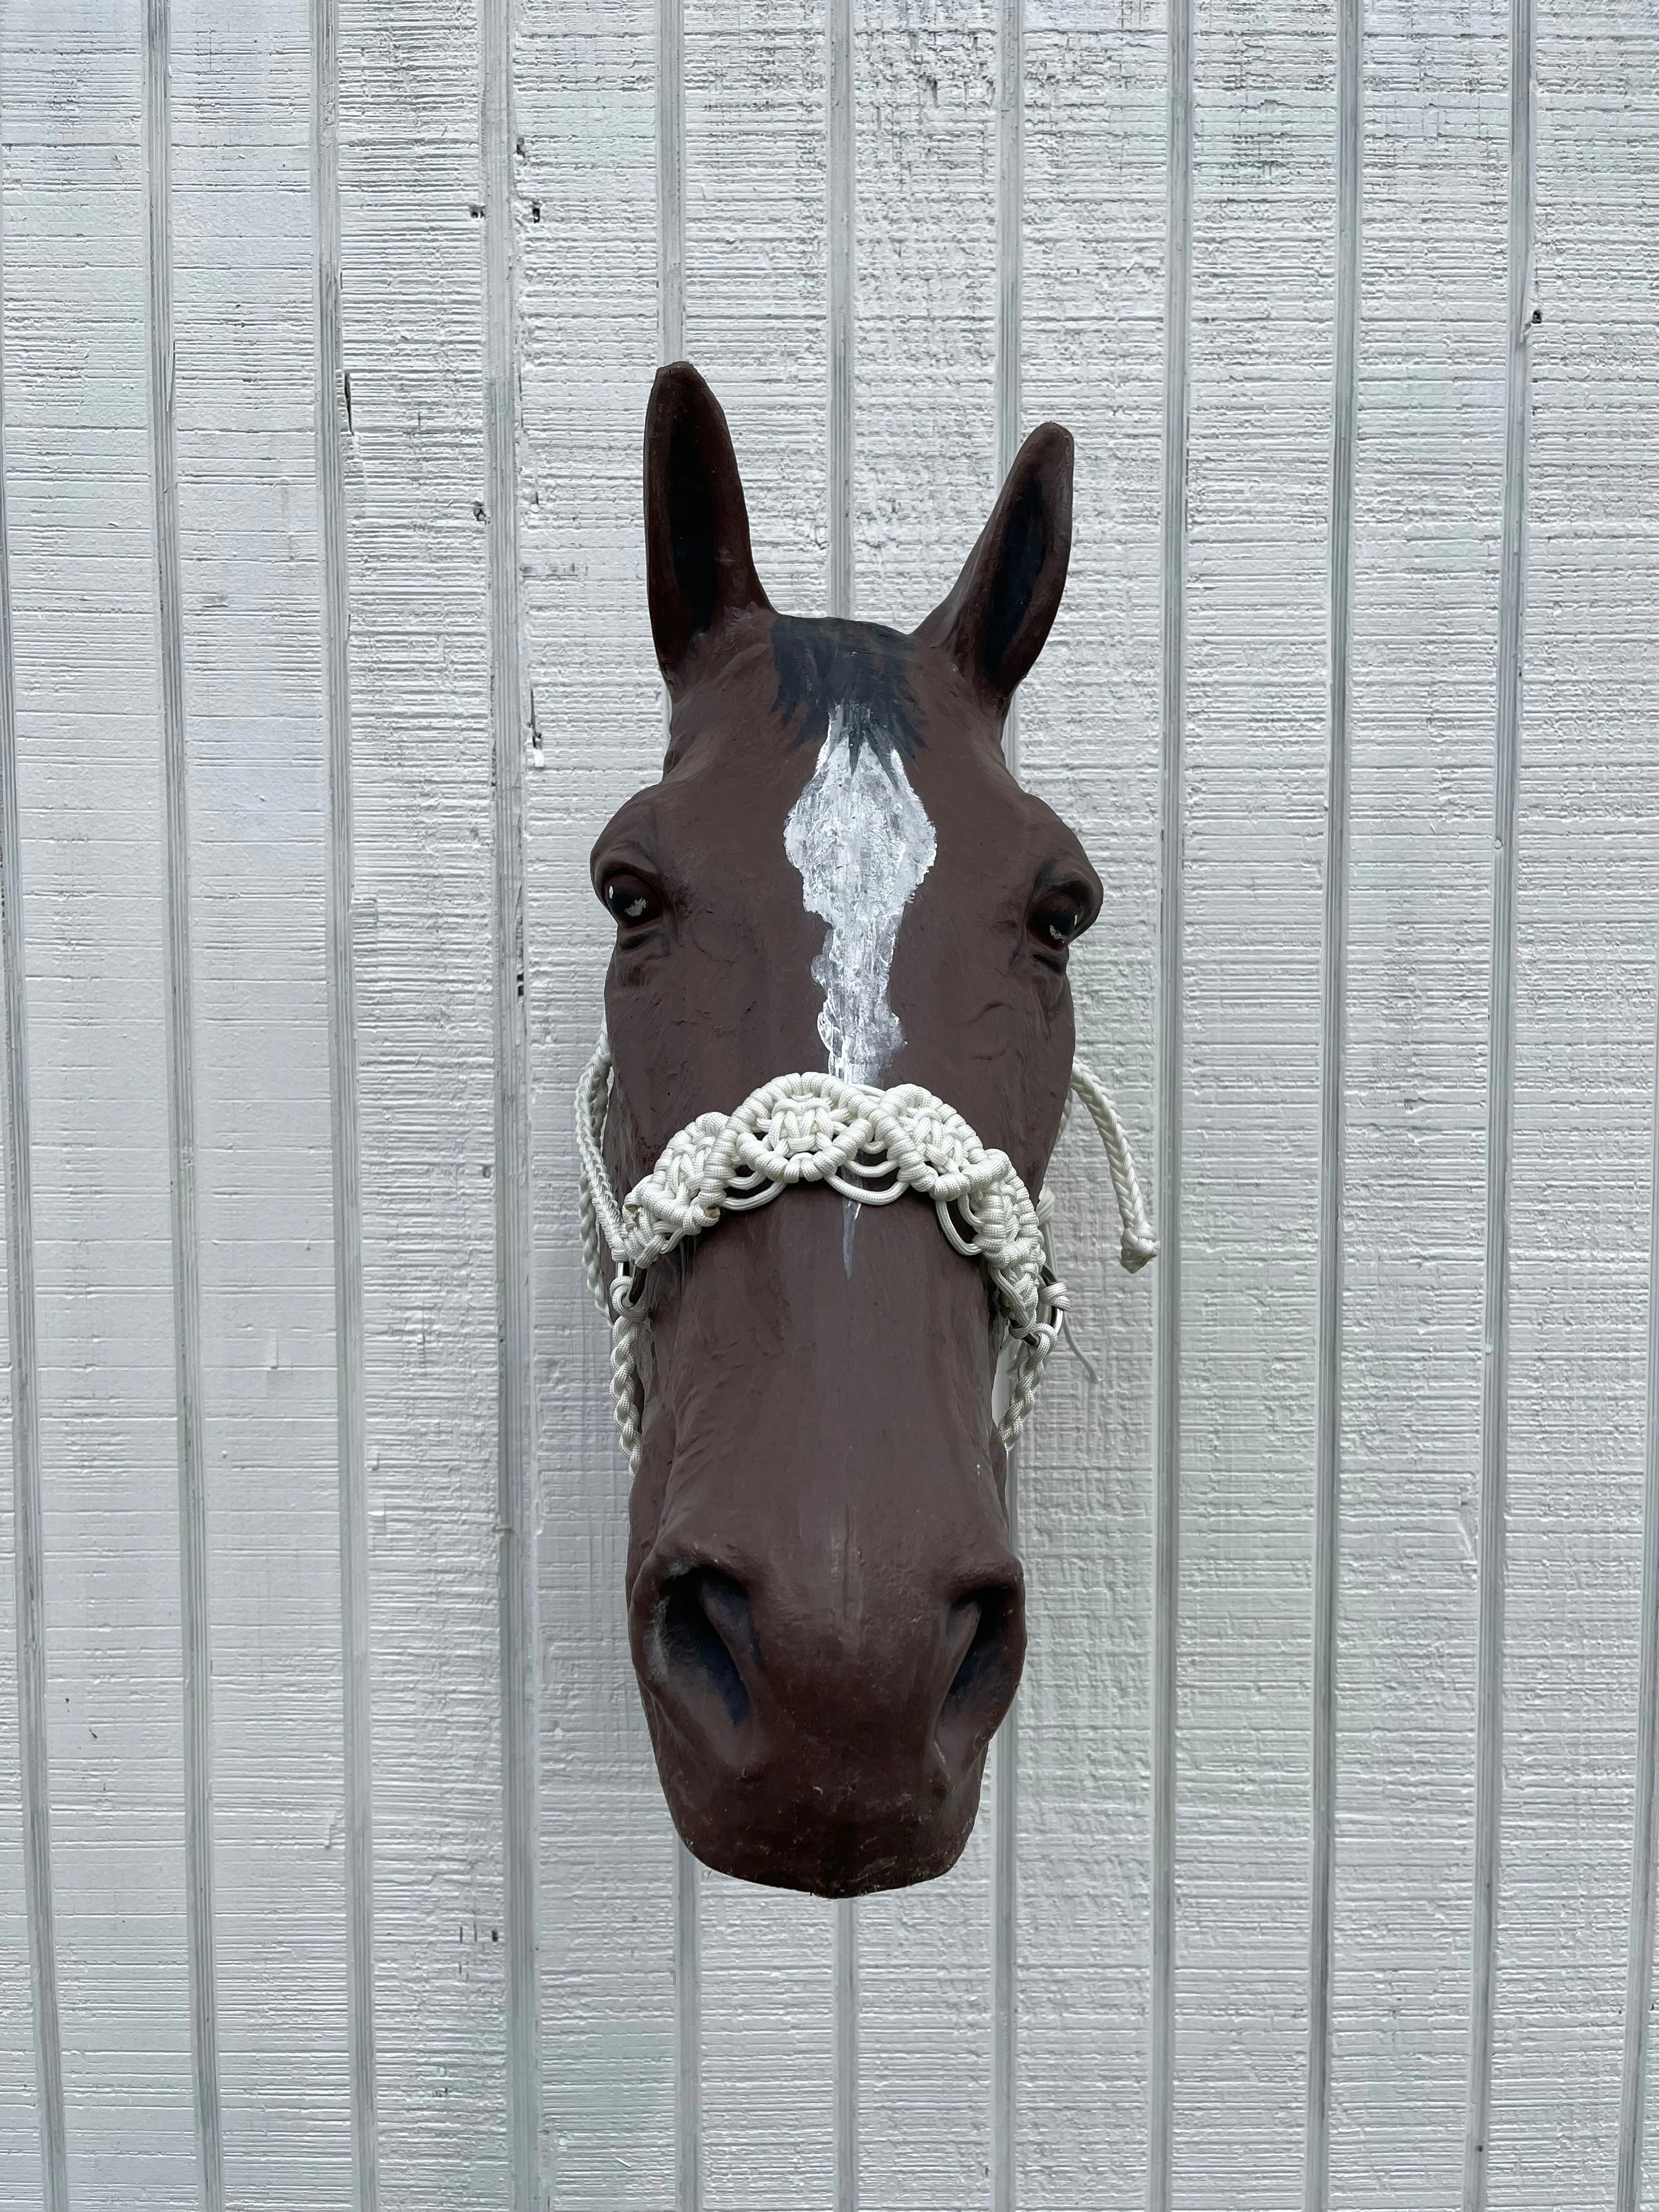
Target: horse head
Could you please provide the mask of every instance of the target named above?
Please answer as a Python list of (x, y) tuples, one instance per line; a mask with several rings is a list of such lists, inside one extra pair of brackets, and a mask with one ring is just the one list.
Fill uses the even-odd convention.
[[(1052, 423), (1029, 436), (953, 588), (915, 631), (775, 612), (757, 577), (744, 493), (724, 414), (696, 371), (682, 362), (658, 374), (645, 432), (647, 569), (652, 629), (672, 711), (662, 777), (622, 807), (594, 847), (592, 879), (617, 926), (605, 996), (612, 1076), (604, 1127), (605, 1170), (619, 1192), (646, 1177), (678, 1132), (787, 1072), (821, 1072), (872, 1091), (925, 1085), (1038, 1193), (1062, 1119), (1074, 1047), (1066, 955), (1098, 912), (1102, 889), (1076, 836), (1009, 773), (1000, 744), (1006, 709), (1054, 623), (1067, 570), (1073, 441)], [(661, 1779), (680, 1834), (709, 1866), (753, 1880), (839, 1896), (918, 1881), (951, 1867), (973, 1827), (987, 1748), (1018, 1686), (1026, 1643), (1022, 1571), (1008, 1539), (1006, 1456), (993, 1392), (1009, 1324), (985, 1273), (912, 1195), (877, 1206), (805, 1182), (676, 1245), (638, 1280), (636, 1437), (626, 1588), (632, 1651)]]

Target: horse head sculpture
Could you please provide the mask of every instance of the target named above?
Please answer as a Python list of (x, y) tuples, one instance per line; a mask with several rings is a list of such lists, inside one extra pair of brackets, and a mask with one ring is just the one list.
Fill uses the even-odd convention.
[[(702, 1155), (647, 1268), (618, 1277), (620, 1415), (635, 1457), (626, 1593), (632, 1650), (664, 1791), (686, 1844), (710, 1867), (758, 1881), (842, 1896), (927, 1880), (955, 1863), (974, 1824), (987, 1748), (1018, 1686), (1026, 1643), (1023, 1573), (1008, 1540), (1006, 1451), (993, 1390), (1016, 1307), (1046, 1352), (1054, 1316), (1008, 1303), (951, 1224), (951, 1181), (927, 1133), (948, 1126), (1014, 1195), (1000, 1253), (1033, 1243), (1032, 1206), (1063, 1118), (1074, 1052), (1066, 954), (1098, 912), (1102, 889), (1076, 836), (1008, 772), (1000, 743), (1009, 702), (1044, 643), (1061, 599), (1071, 538), (1073, 441), (1053, 423), (1027, 439), (954, 587), (915, 632), (776, 613), (757, 577), (744, 493), (724, 414), (696, 371), (682, 362), (657, 375), (644, 441), (650, 622), (672, 710), (662, 779), (622, 807), (593, 848), (592, 883), (617, 923), (590, 1153), (611, 1193), (640, 1185), (691, 1124), (708, 1131), (784, 1070), (802, 1072), (768, 1107), (786, 1147), (769, 1184), (738, 1164), (720, 1224), (695, 1208), (713, 1173)], [(884, 1184), (866, 1161), (796, 1179), (789, 1113), (806, 1111), (888, 1131)]]

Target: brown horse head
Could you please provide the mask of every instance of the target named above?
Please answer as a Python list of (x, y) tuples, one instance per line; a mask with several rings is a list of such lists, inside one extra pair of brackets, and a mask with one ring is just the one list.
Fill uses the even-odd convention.
[[(863, 1085), (921, 1084), (952, 1105), (1036, 1193), (1059, 1129), (1073, 1053), (1066, 949), (1097, 913), (1101, 889), (1075, 836), (1012, 778), (1000, 749), (1006, 710), (1054, 620), (1069, 556), (1073, 441), (1052, 423), (1029, 437), (952, 591), (915, 632), (775, 613), (756, 574), (744, 494), (724, 415), (701, 377), (684, 362), (658, 374), (645, 432), (647, 584), (654, 641), (672, 704), (663, 777), (623, 807), (596, 844), (592, 877), (619, 931), (605, 988), (614, 1078), (604, 1147), (614, 1188), (629, 1190), (683, 1126), (785, 1073), (822, 1069)], [(641, 1447), (631, 1499), (628, 1592), (632, 1650), (663, 1785), (679, 1832), (708, 1865), (756, 1881), (841, 1896), (921, 1881), (951, 1867), (973, 1827), (987, 1747), (1017, 1690), (1026, 1642), (1022, 1575), (1007, 1533), (1006, 1457), (992, 1410), (1002, 1331), (981, 1265), (953, 1250), (927, 1202), (859, 1207), (824, 1188), (799, 1187), (759, 1210), (732, 1214), (645, 1271), (640, 1358)]]

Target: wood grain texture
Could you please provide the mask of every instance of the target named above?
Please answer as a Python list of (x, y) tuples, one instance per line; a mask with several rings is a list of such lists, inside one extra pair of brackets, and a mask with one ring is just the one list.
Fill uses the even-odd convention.
[(1467, 6), (1437, 14), (1368, 7), (1364, 213), (1353, 561), (1352, 785), (1346, 1355), (1331, 2160), (1334, 2203), (1453, 2202), (1461, 2185), (1468, 2051), (1474, 1824), (1476, 1583), (1493, 750), (1502, 473), (1508, 121), (1507, 9)]
[(1534, 0), (1511, 0), (1509, 27), (1504, 423), (1496, 671), (1483, 1285), (1480, 1471), (1476, 1530), (1478, 1607), (1474, 1852), (1468, 2076), (1463, 2168), (1463, 2212), (1486, 2212), (1492, 2130), (1492, 2080), (1503, 1839), (1502, 1789), (1505, 1748), (1504, 1658), (1509, 1519), (1510, 1273), (1516, 1074), (1516, 908), (1526, 594), (1534, 191)]
[(163, 984), (163, 857), (155, 581), (149, 493), (140, 7), (14, 9), (0, 27), (0, 81), (5, 84), (7, 452), (17, 656), (20, 805), (35, 922), (27, 950), (43, 1467), (55, 1470), (46, 1489), (45, 1559), (53, 1832), (70, 2198), (78, 2206), (173, 2207), (197, 2199), (185, 1950), (178, 1528)]
[(210, 1520), (209, 1615), (213, 1626), (215, 1825), (221, 2067), (228, 2197), (237, 2205), (297, 2208), (349, 2197), (339, 1589), (326, 1018), (323, 954), (324, 779), (313, 406), (313, 246), (308, 154), (311, 79), (308, 9), (298, 0), (264, 10), (257, 23), (221, 0), (173, 0), (172, 63), (176, 410), (195, 963), (204, 1402)]
[(1646, 484), (1659, 460), (1659, 381), (1651, 356), (1652, 252), (1659, 213), (1659, 40), (1647, 11), (1628, 5), (1537, 10), (1536, 224), (1531, 354), (1526, 630), (1518, 872), (1503, 1886), (1499, 1917), (1488, 2203), (1514, 2209), (1535, 2201), (1540, 2172), (1561, 2203), (1613, 2202), (1635, 1773), (1651, 1141), (1659, 766), (1651, 738), (1656, 657), (1650, 620), (1659, 576)]
[[(15, 1558), (18, 1522), (10, 1483), (0, 1489), (0, 1770), (7, 1778), (0, 1831), (0, 2158), (18, 2203), (47, 2207), (40, 2081), (36, 2061), (21, 1790), (17, 1779), (21, 1775)], [(4, 1409), (9, 1427), (13, 1408), (9, 1382), (10, 1331), (4, 1338), (9, 1364)]]
[(484, 403), (489, 540), (495, 1118), (498, 1587), (510, 2199), (514, 2212), (541, 2212), (548, 2185), (542, 2129), (538, 2005), (538, 1681), (533, 1245), (525, 921), (525, 772), (529, 747), (521, 662), (519, 514), (514, 107), (513, 100), (514, 10), (510, 0), (484, 0), (481, 9), (481, 163), (484, 189), (487, 344)]
[(1304, 2158), (1304, 2212), (1326, 2212), (1329, 2203), (1330, 2012), (1336, 1799), (1337, 1612), (1340, 1571), (1340, 1420), (1344, 1352), (1343, 1303), (1351, 750), (1352, 568), (1364, 137), (1364, 0), (1342, 0), (1336, 22), (1335, 275), (1332, 362), (1332, 448), (1328, 541), (1329, 709), (1321, 962), (1319, 1203), (1317, 1239), (1314, 1536), (1312, 1569), (1308, 2070)]
[(575, 1208), (574, 1088), (596, 1035), (612, 930), (586, 877), (590, 846), (616, 805), (658, 772), (663, 748), (662, 695), (646, 617), (641, 477), (643, 422), (658, 339), (655, 0), (600, 0), (576, 8), (537, 0), (520, 12), (516, 90), (522, 416), (520, 511), (525, 684), (533, 696), (544, 765), (526, 777), (526, 954), (532, 1086), (543, 1681), (541, 1764), (544, 2110), (558, 2205), (602, 2212), (655, 2212), (673, 2200), (675, 2180), (674, 1847), (632, 1675), (623, 1615), (627, 1472), (610, 1414), (608, 1334), (584, 1282)]
[(0, 1495), (0, 1768), (8, 1777), (0, 1837), (0, 2153), (9, 2192), (19, 2205), (48, 2207), (34, 2028), (21, 1791), (11, 1778), (21, 1774), (15, 1557), (16, 1521), (9, 1484)]
[(1322, 888), (1328, 730), (1328, 531), (1334, 255), (1334, 27), (1327, 11), (1215, 7), (1200, 9), (1194, 24), (1194, 199), (1188, 508), (1181, 1534), (1174, 2202), (1197, 2206), (1275, 2206), (1300, 2197), (1307, 2036), (1315, 1309)]
[(1151, 1974), (1149, 1994), (1148, 2212), (1170, 2212), (1174, 2183), (1181, 1552), (1184, 1522), (1182, 1385), (1186, 1212), (1185, 1139), (1187, 949), (1185, 941), (1190, 471), (1195, 109), (1194, 0), (1166, 0), (1167, 150), (1165, 189), (1163, 473), (1160, 536), (1159, 784), (1154, 1192), (1162, 1221), (1160, 1267), (1155, 1285), (1152, 1662)]
[(0, 2091), (0, 2155), (46, 2212), (67, 2212), (68, 2180), (52, 1882), (45, 1634), (43, 1508), (39, 1408), (33, 1185), (32, 1091), (29, 1062), (10, 554), (4, 481), (4, 407), (0, 404), (0, 965), (3, 966), (5, 1395), (12, 1442), (12, 1480), (0, 1505), (4, 1557), (0, 1565), (11, 1617), (0, 1626), (0, 1770), (17, 1772), (16, 1820), (0, 1852), (0, 1911), (7, 1923), (0, 1948), (0, 2044), (7, 2054)]
[(386, 2204), (506, 2197), (505, 1995), (496, 1566), (496, 1352), (490, 748), (479, 52), (477, 8), (451, 0), (407, 7), (348, 0), (338, 16), (343, 367), (351, 381), (348, 484), (362, 499), (350, 534), (354, 951), (359, 1054), (370, 1651), (373, 1693), (375, 2003), (380, 2192)]
[[(1111, 1087), (1146, 1171), (1152, 1158), (1158, 859), (1160, 595), (1167, 119), (1166, 27), (1162, 9), (1029, 6), (1026, 32), (1024, 417), (1061, 421), (1078, 440), (1074, 542), (1066, 598), (1048, 644), (1021, 695), (1023, 779), (1076, 826), (1105, 887), (1103, 916), (1070, 965), (1079, 1053)], [(1098, 1389), (1071, 1358), (1058, 1354), (1028, 1433), (1020, 1520), (1032, 1639), (1021, 1702), (1020, 2034), (1017, 2205), (1141, 2207), (1147, 2197), (1151, 1660), (1153, 1277), (1125, 1278), (1116, 1261), (1116, 1218), (1085, 1136), (1064, 1139), (1051, 1170), (1060, 1269), (1073, 1291), (1075, 1333), (1102, 1376)]]
[(347, 2042), (354, 2212), (377, 2212), (379, 2139), (375, 2031), (372, 1706), (359, 1063), (353, 900), (354, 848), (347, 448), (353, 446), (348, 375), (343, 359), (339, 26), (338, 0), (313, 0), (311, 163), (317, 264), (313, 398), (323, 665), (325, 786), (323, 936), (329, 1071), (329, 1133), (335, 1358), (335, 1430), (340, 1588), (343, 1790), (341, 1833), (346, 1911)]
[[(39, 1790), (24, 1767), (24, 1743), (33, 1729), (45, 1751), (44, 1669), (33, 1660), (40, 1691), (32, 1696), (26, 1647), (34, 1581), (27, 1559), (28, 1521), (40, 1519), (38, 1422), (21, 1435), (13, 1347), (26, 1334), (11, 1327), (11, 1310), (26, 1283), (33, 1299), (32, 1202), (18, 1199), (16, 1170), (28, 1144), (26, 1024), (19, 1019), (23, 960), (15, 799), (12, 708), (0, 690), (0, 775), (11, 788), (0, 787), (0, 867), (3, 872), (8, 1040), (4, 1070), (7, 1163), (3, 1413), (13, 1437), (13, 1480), (0, 1486), (0, 1771), (8, 1777), (0, 1829), (0, 2160), (22, 2201), (58, 2212), (68, 2197), (62, 2134), (61, 2039), (56, 2032), (56, 1946), (51, 1910), (41, 1912), (40, 1875), (50, 1873), (49, 1784)], [(38, 2057), (42, 2002), (36, 1993), (36, 1979), (47, 1979), (43, 2023), (51, 2039), (44, 2066)], [(0, 686), (6, 685), (10, 645), (0, 639)], [(1, 586), (0, 622), (9, 617), (9, 586)], [(31, 1818), (37, 1823), (33, 1850), (27, 1841)], [(0, 521), (0, 560), (6, 558)]]
[(166, 1022), (182, 1666), (186, 1945), (191, 1996), (192, 2087), (199, 2185), (204, 2212), (224, 2212), (224, 2162), (218, 2056), (211, 1760), (211, 1644), (204, 1464), (191, 866), (176, 428), (171, 132), (172, 18), (169, 0), (146, 0), (143, 49), (143, 151), (146, 173), (147, 330), (150, 473), (161, 687), (166, 908), (164, 1006)]

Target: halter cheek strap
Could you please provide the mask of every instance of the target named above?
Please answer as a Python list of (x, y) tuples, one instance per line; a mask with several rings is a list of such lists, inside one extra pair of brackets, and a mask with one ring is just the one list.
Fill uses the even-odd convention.
[[(906, 1084), (888, 1091), (845, 1083), (830, 1073), (806, 1073), (778, 1077), (751, 1093), (732, 1114), (705, 1113), (672, 1137), (652, 1170), (618, 1202), (601, 1156), (612, 1077), (608, 1040), (603, 1028), (576, 1096), (580, 1219), (586, 1275), (601, 1310), (612, 1318), (611, 1393), (618, 1431), (635, 1474), (641, 1450), (635, 1347), (645, 1322), (639, 1301), (643, 1270), (686, 1240), (714, 1227), (722, 1214), (766, 1206), (793, 1185), (817, 1182), (861, 1205), (890, 1205), (909, 1193), (933, 1202), (942, 1231), (956, 1251), (983, 1265), (1010, 1334), (1009, 1403), (998, 1427), (1005, 1445), (1012, 1446), (1030, 1408), (1056, 1338), (1064, 1331), (1068, 1293), (1055, 1273), (1049, 1231), (1052, 1194), (1032, 1200), (1006, 1153), (985, 1147), (969, 1123), (924, 1086)], [(1082, 1101), (1104, 1145), (1121, 1219), (1121, 1263), (1133, 1272), (1154, 1257), (1157, 1249), (1124, 1130), (1109, 1095), (1090, 1071), (1074, 1063), (1067, 1097)]]

